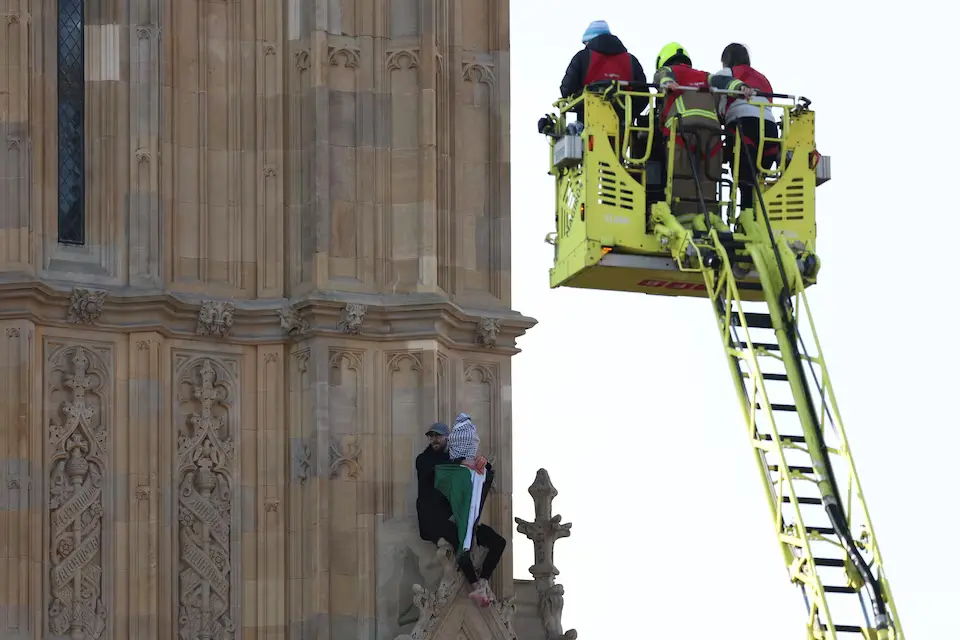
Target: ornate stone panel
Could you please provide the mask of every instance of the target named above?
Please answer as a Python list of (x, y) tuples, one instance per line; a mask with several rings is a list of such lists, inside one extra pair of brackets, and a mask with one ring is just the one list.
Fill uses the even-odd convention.
[(178, 637), (184, 640), (233, 639), (239, 629), (236, 615), (239, 595), (237, 585), (239, 559), (235, 542), (239, 517), (237, 476), (237, 414), (238, 378), (234, 362), (224, 362), (211, 357), (179, 355), (176, 359), (176, 450), (177, 577)]
[(108, 347), (73, 344), (51, 340), (46, 343), (47, 443), (47, 506), (49, 569), (47, 577), (47, 632), (56, 637), (69, 637), (79, 640), (94, 640), (105, 637), (110, 600), (108, 591), (110, 547), (109, 528), (104, 516), (110, 476), (108, 449), (112, 414), (112, 352)]

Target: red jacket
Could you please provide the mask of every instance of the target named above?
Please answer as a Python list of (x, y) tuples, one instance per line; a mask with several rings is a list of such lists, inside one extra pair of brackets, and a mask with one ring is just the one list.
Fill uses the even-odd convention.
[[(772, 87), (768, 79), (761, 73), (748, 65), (739, 65), (729, 68), (733, 78), (740, 81), (758, 91), (768, 93), (773, 93)], [(726, 118), (732, 105), (737, 104), (737, 100), (728, 97), (720, 101), (723, 116)], [(771, 112), (767, 109), (767, 117), (769, 118)]]
[(734, 78), (739, 80), (758, 91), (769, 93), (774, 93), (769, 81), (763, 74), (748, 65), (736, 65), (730, 69)]
[[(682, 115), (684, 120), (692, 125), (708, 126), (719, 128), (719, 122), (716, 112), (717, 107), (714, 95), (708, 92), (691, 92), (668, 92), (660, 113), (660, 120), (664, 133), (667, 134), (671, 123), (678, 113)], [(683, 87), (712, 88), (724, 90), (735, 90), (745, 83), (733, 77), (715, 76), (685, 64), (676, 64), (657, 70), (653, 82), (661, 87), (672, 81)]]
[(584, 86), (602, 80), (633, 81), (632, 61), (629, 53), (625, 52), (609, 55), (593, 51), (590, 56), (589, 66), (585, 75)]

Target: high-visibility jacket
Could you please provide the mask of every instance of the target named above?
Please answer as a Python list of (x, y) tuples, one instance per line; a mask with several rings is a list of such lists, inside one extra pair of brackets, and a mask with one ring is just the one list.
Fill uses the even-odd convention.
[[(668, 92), (660, 112), (660, 122), (664, 134), (668, 135), (670, 126), (679, 113), (682, 117), (682, 122), (685, 127), (706, 127), (719, 130), (720, 125), (717, 113), (717, 102), (715, 96), (708, 91), (700, 92)], [(742, 81), (732, 77), (716, 76), (684, 64), (676, 64), (659, 68), (654, 77), (654, 83), (662, 88), (669, 82), (675, 82), (682, 87), (693, 87), (705, 89), (712, 88), (732, 91), (744, 85)]]

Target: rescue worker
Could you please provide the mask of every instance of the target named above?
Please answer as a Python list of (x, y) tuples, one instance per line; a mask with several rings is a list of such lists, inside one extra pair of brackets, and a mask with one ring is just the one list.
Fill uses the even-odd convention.
[[(426, 433), (430, 443), (416, 459), (416, 468), (418, 480), (418, 494), (416, 502), (419, 530), (422, 539), (438, 544), (441, 538), (447, 540), (457, 552), (457, 562), (466, 579), (474, 588), (469, 595), (479, 606), (488, 606), (494, 598), (489, 582), (506, 547), (506, 541), (490, 526), (481, 523), (477, 526), (475, 538), (477, 544), (486, 548), (487, 552), (478, 575), (468, 552), (459, 553), (461, 545), (456, 523), (451, 518), (453, 511), (448, 499), (435, 487), (436, 465), (463, 463), (463, 459), (451, 460), (448, 449), (449, 426), (442, 423), (434, 423)], [(483, 461), (486, 476), (481, 493), (480, 506), (481, 513), (494, 476), (491, 463)]]
[[(747, 98), (753, 91), (743, 81), (727, 76), (715, 76), (692, 67), (692, 61), (686, 49), (678, 43), (672, 42), (662, 48), (657, 58), (654, 83), (667, 92), (663, 104), (658, 106), (661, 129), (665, 139), (669, 139), (669, 126), (679, 116), (676, 139), (671, 210), (677, 216), (700, 212), (699, 197), (691, 163), (692, 159), (700, 185), (700, 191), (708, 210), (715, 213), (717, 209), (717, 184), (721, 176), (722, 164), (721, 126), (717, 114), (717, 101), (709, 89), (741, 90)], [(679, 87), (694, 87), (701, 90), (681, 92)]]
[[(643, 68), (637, 58), (628, 51), (619, 38), (612, 34), (606, 21), (598, 20), (590, 23), (582, 37), (584, 48), (576, 53), (570, 61), (560, 86), (561, 97), (566, 98), (576, 95), (591, 83), (604, 80), (626, 81), (646, 85), (647, 81)], [(632, 112), (635, 118), (649, 105), (649, 97), (638, 97), (633, 100)], [(580, 120), (583, 119), (582, 104), (574, 108)]]
[[(779, 142), (764, 142), (764, 148), (759, 150), (760, 134), (760, 107), (736, 96), (721, 96), (719, 103), (719, 112), (724, 118), (726, 130), (725, 160), (732, 163), (737, 130), (739, 127), (741, 138), (741, 148), (738, 173), (741, 209), (752, 209), (754, 193), (752, 177), (744, 147), (749, 148), (755, 167), (759, 154), (761, 166), (767, 170), (771, 169), (779, 155)], [(767, 78), (751, 66), (749, 52), (743, 44), (731, 43), (723, 51), (721, 57), (722, 69), (714, 75), (731, 77), (744, 83), (757, 91), (769, 94), (773, 92), (771, 85)], [(766, 107), (763, 111), (764, 139), (776, 139), (779, 135), (779, 128), (772, 109)], [(770, 98), (758, 96), (752, 102), (765, 101), (771, 104)], [(758, 171), (757, 180), (763, 180)]]

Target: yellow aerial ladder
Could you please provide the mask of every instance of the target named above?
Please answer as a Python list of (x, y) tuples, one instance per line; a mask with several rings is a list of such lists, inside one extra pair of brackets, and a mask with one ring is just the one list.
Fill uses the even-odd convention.
[[(556, 228), (545, 240), (555, 248), (550, 285), (705, 298), (711, 302), (764, 484), (778, 539), (791, 580), (801, 588), (808, 611), (807, 632), (810, 639), (904, 640), (904, 636), (804, 291), (815, 284), (820, 262), (815, 252), (815, 188), (830, 179), (829, 158), (816, 152), (813, 114), (808, 99), (780, 94), (759, 94), (772, 100), (751, 102), (778, 115), (779, 138), (760, 138), (759, 149), (778, 147), (775, 168), (767, 170), (742, 142), (740, 131), (725, 132), (734, 139), (732, 167), (714, 178), (719, 188), (705, 190), (695, 162), (689, 162), (689, 174), (676, 165), (676, 134), (687, 135), (682, 118), (676, 118), (663, 136), (652, 105), (666, 97), (653, 86), (606, 81), (590, 85), (579, 95), (554, 103), (557, 111), (540, 120), (540, 129), (550, 142), (550, 173), (556, 178)], [(690, 175), (697, 186), (695, 202), (683, 202), (674, 195), (674, 176)], [(737, 209), (737, 185), (745, 180), (755, 188), (754, 209)], [(641, 115), (635, 113), (637, 99), (650, 100), (651, 108)], [(745, 154), (750, 176), (739, 176), (740, 154)], [(580, 111), (582, 119), (569, 125), (567, 115)]]

